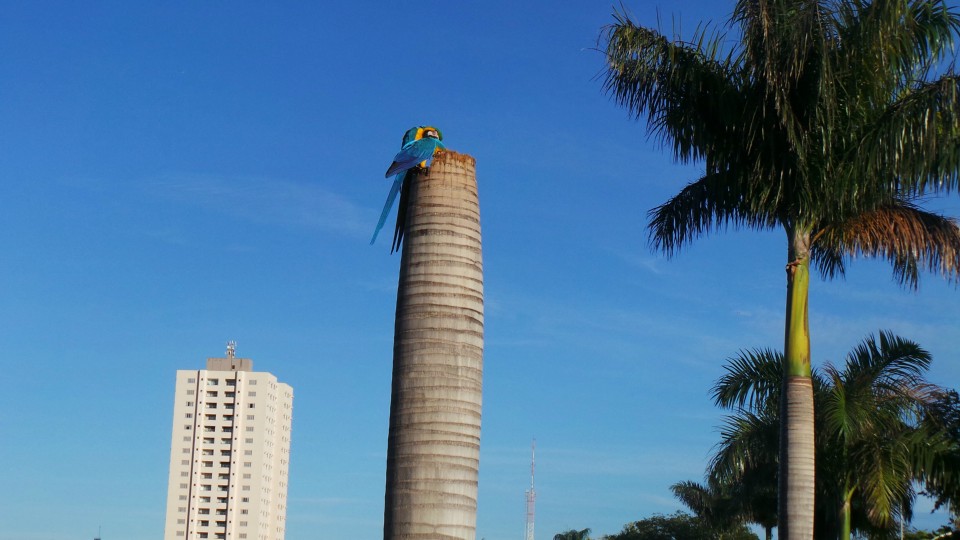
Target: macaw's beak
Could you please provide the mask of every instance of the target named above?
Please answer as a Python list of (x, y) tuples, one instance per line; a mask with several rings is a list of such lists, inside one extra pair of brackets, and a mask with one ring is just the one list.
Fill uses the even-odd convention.
[(427, 137), (431, 138), (438, 139), (439, 137), (438, 133), (434, 130), (428, 130), (424, 132), (424, 136)]

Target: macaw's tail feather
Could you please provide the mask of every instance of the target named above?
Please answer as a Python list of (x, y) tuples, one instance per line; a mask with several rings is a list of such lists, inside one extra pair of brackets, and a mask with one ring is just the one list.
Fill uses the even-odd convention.
[(391, 253), (401, 250), (400, 249), (403, 238), (406, 220), (407, 206), (410, 195), (411, 184), (413, 183), (413, 179), (410, 181), (403, 182), (398, 206), (397, 219)]
[(392, 207), (397, 195), (401, 188), (406, 172), (397, 175), (389, 192), (371, 240), (370, 245), (374, 245), (379, 232), (382, 228)]

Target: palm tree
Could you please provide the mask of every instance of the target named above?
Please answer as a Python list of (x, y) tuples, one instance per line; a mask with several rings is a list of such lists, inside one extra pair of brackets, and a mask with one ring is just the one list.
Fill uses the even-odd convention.
[(447, 539), (475, 539), (481, 410), (483, 335), (483, 280), (478, 200), (474, 158), (448, 151), (435, 159), (429, 175), (415, 174), (406, 181), (412, 182), (407, 211), (398, 291), (387, 464), (384, 528), (384, 540)]
[[(908, 517), (913, 497), (914, 463), (936, 461), (948, 447), (936, 444), (936, 435), (922, 421), (937, 395), (936, 388), (924, 381), (923, 375), (930, 365), (930, 355), (917, 344), (882, 331), (877, 337), (869, 336), (849, 354), (842, 370), (829, 364), (820, 372), (814, 370), (812, 375), (817, 412), (817, 455), (823, 465), (817, 472), (817, 536), (849, 539), (853, 530), (874, 533), (892, 529), (896, 518)], [(776, 445), (769, 434), (778, 432), (781, 392), (776, 376), (782, 363), (782, 354), (765, 351), (743, 352), (727, 366), (727, 371), (714, 388), (716, 404), (737, 411), (722, 431), (722, 440), (711, 467), (711, 480), (722, 485), (742, 486), (760, 480), (759, 489), (770, 489), (770, 475), (757, 474), (757, 470), (776, 473)]]
[[(755, 509), (762, 507), (762, 502), (758, 500), (751, 500), (751, 494), (745, 491), (754, 487), (748, 482), (730, 483), (722, 483), (715, 477), (710, 477), (706, 485), (690, 481), (685, 481), (673, 484), (670, 488), (674, 495), (698, 517), (704, 525), (712, 529), (715, 537), (721, 540), (728, 537), (737, 537), (743, 527), (744, 522), (758, 523), (766, 529), (767, 539), (771, 538), (772, 527), (776, 526), (775, 515), (771, 523), (761, 519)], [(766, 494), (766, 500), (776, 500), (768, 495), (775, 495), (775, 491)]]
[(929, 191), (957, 189), (960, 178), (960, 77), (951, 73), (930, 81), (928, 77), (960, 28), (960, 18), (941, 0), (835, 1), (819, 0), (738, 0), (731, 22), (738, 30), (738, 41), (726, 52), (724, 36), (700, 29), (690, 42), (670, 39), (617, 13), (607, 33), (605, 90), (638, 118), (647, 116), (650, 131), (670, 147), (681, 162), (704, 161), (704, 175), (650, 213), (651, 244), (670, 256), (697, 237), (725, 228), (784, 229), (787, 239), (787, 286), (785, 322), (779, 505), (781, 538), (812, 538), (814, 498), (814, 417), (807, 302), (811, 262), (825, 278), (843, 275), (847, 260), (859, 255), (887, 258), (901, 284), (916, 287), (919, 269), (939, 271), (954, 279), (960, 270), (960, 233), (952, 220), (920, 209), (915, 197)]

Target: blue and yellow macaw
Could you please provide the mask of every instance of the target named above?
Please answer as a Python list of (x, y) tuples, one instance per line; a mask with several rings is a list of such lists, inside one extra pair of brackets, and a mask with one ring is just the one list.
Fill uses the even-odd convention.
[(402, 239), (406, 213), (406, 205), (409, 192), (409, 183), (404, 181), (410, 170), (428, 172), (428, 161), (445, 148), (442, 142), (442, 134), (439, 129), (431, 126), (418, 126), (408, 130), (404, 135), (401, 149), (386, 172), (385, 178), (395, 174), (395, 179), (388, 195), (370, 244), (374, 243), (380, 230), (383, 226), (396, 198), (397, 194), (401, 194), (397, 217), (397, 223), (391, 253), (399, 249)]

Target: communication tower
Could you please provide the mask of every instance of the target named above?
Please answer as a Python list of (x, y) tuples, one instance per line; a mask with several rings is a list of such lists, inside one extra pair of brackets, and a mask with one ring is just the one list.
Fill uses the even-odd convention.
[(535, 506), (536, 493), (534, 481), (535, 475), (535, 439), (533, 439), (531, 446), (531, 470), (530, 487), (526, 494), (526, 523), (525, 540), (534, 540)]

